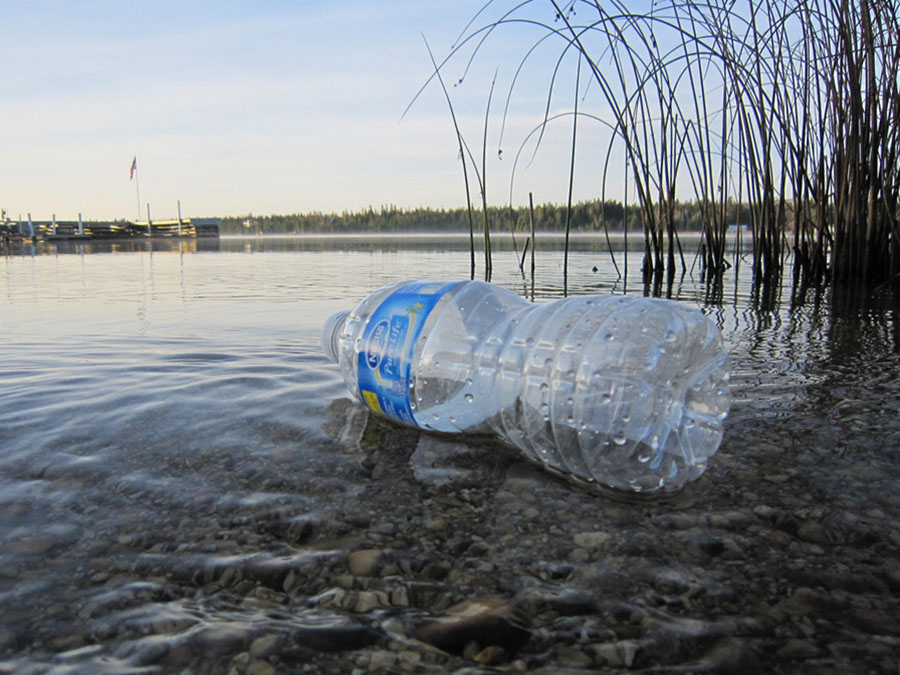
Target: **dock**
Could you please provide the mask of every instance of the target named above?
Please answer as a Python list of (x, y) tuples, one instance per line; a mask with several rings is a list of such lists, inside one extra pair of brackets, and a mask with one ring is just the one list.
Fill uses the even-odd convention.
[(187, 219), (148, 221), (55, 221), (8, 221), (0, 224), (0, 237), (6, 240), (41, 239), (48, 241), (71, 241), (116, 240), (136, 238), (218, 238), (220, 234), (221, 218), (185, 218)]

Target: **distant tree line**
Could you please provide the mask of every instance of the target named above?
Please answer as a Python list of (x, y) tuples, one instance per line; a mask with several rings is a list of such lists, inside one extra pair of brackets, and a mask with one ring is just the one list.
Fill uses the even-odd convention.
[[(469, 231), (469, 216), (466, 208), (446, 209), (421, 208), (404, 209), (393, 206), (382, 206), (378, 211), (371, 207), (363, 211), (326, 214), (319, 212), (302, 214), (226, 217), (222, 219), (221, 231), (225, 234), (284, 234), (376, 232), (463, 233)], [(626, 211), (622, 202), (594, 200), (573, 204), (569, 228), (573, 231), (603, 231), (605, 227), (612, 231), (621, 231), (642, 232), (643, 226), (639, 209), (631, 204)], [(527, 207), (488, 207), (488, 217), (492, 232), (529, 232), (531, 217)], [(540, 232), (565, 232), (567, 209), (563, 205), (544, 204), (534, 207), (535, 229)], [(704, 225), (705, 210), (696, 202), (676, 202), (674, 211), (679, 231), (701, 231)], [(747, 223), (750, 206), (730, 203), (727, 210), (726, 222), (730, 224)], [(472, 216), (477, 237), (483, 227), (483, 213), (473, 210)]]

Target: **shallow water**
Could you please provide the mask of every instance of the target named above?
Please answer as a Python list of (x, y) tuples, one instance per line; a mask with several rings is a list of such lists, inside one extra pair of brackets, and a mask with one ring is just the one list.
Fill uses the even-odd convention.
[[(437, 651), (418, 640), (418, 627), (464, 598), (491, 596), (527, 613), (538, 594), (525, 643), (504, 645), (503, 663), (514, 669), (692, 668), (721, 667), (716, 658), (768, 672), (838, 672), (848, 664), (862, 665), (860, 672), (895, 672), (900, 648), (900, 526), (900, 321), (890, 298), (808, 297), (796, 303), (784, 288), (762, 308), (752, 295), (746, 265), (737, 279), (731, 271), (721, 304), (704, 305), (705, 287), (689, 276), (674, 283), (672, 296), (702, 306), (720, 325), (732, 355), (734, 402), (722, 448), (705, 476), (670, 503), (620, 501), (581, 490), (519, 462), (511, 451), (490, 441), (429, 436), (379, 421), (349, 401), (338, 372), (320, 353), (319, 328), (326, 317), (388, 281), (423, 277), (468, 278), (467, 239), (353, 238), (325, 238), (22, 246), (0, 262), (0, 672), (263, 672), (444, 671), (473, 665), (473, 649)], [(642, 292), (637, 254), (630, 255), (628, 284), (619, 279), (600, 243), (588, 238), (569, 255), (569, 293)], [(539, 252), (533, 293), (539, 301), (562, 294), (562, 252), (547, 243)], [(515, 254), (500, 242), (495, 253), (493, 281), (530, 296), (533, 285), (518, 272)], [(378, 550), (384, 568), (368, 574), (348, 567), (348, 553)], [(589, 609), (551, 600), (574, 592)]]

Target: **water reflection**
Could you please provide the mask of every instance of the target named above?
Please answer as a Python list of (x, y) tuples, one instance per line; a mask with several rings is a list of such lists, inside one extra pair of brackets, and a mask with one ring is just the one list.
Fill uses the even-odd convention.
[(421, 484), (444, 489), (486, 488), (500, 484), (509, 466), (519, 460), (516, 452), (491, 437), (465, 438), (425, 433), (389, 422), (373, 414), (365, 407), (354, 402), (347, 396), (330, 402), (322, 429), (326, 436), (337, 439), (343, 445), (363, 453), (359, 466), (363, 474), (376, 479), (385, 475), (407, 475), (413, 480)]
[(168, 238), (137, 238), (78, 241), (74, 240), (13, 242), (7, 254), (15, 256), (22, 255), (30, 256), (41, 255), (72, 255), (151, 252), (169, 253), (174, 252), (181, 253), (214, 252), (222, 250), (220, 239), (212, 237), (186, 239)]
[[(374, 233), (370, 234), (275, 236), (246, 237), (235, 236), (188, 238), (139, 238), (75, 241), (26, 241), (12, 242), (9, 250), (3, 252), (13, 255), (45, 255), (49, 254), (133, 252), (182, 250), (186, 252), (205, 251), (219, 251), (256, 253), (271, 252), (358, 251), (394, 252), (399, 251), (416, 251), (467, 252), (471, 249), (468, 235), (444, 233), (433, 234), (413, 233)], [(625, 245), (630, 252), (643, 252), (643, 242), (633, 237), (626, 241), (621, 234), (611, 234), (609, 238), (600, 233), (573, 233), (569, 239), (569, 251), (574, 252), (589, 252), (601, 254), (597, 264), (617, 267), (616, 274), (627, 269), (625, 262)], [(524, 249), (526, 238), (520, 235), (513, 236), (508, 233), (494, 233), (491, 240), (492, 252), (497, 253), (515, 253), (516, 267), (529, 268), (531, 263), (522, 254), (531, 255), (531, 251)], [(535, 257), (539, 260), (543, 253), (564, 251), (565, 235), (546, 233), (537, 237)], [(686, 250), (692, 250), (698, 246), (701, 238), (696, 235), (686, 234), (681, 236)], [(476, 237), (475, 248), (478, 253), (483, 253), (483, 241)], [(611, 256), (610, 249), (616, 254), (616, 263)], [(637, 267), (632, 263), (631, 272)], [(696, 265), (695, 259), (691, 271)]]

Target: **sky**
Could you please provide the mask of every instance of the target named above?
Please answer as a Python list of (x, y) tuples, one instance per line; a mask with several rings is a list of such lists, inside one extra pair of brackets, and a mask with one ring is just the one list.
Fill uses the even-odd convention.
[[(146, 218), (148, 203), (153, 220), (176, 217), (179, 199), (184, 217), (231, 216), (354, 211), (385, 206), (449, 208), (465, 205), (465, 190), (452, 118), (440, 86), (434, 80), (416, 97), (433, 72), (423, 35), (439, 61), (447, 56), (460, 33), (484, 5), (484, 0), (344, 0), (340, 1), (252, 0), (35, 0), (0, 3), (0, 205), (13, 218), (73, 220), (81, 213), (86, 220)], [(461, 128), (479, 163), (489, 93), (495, 80), (485, 161), (490, 205), (524, 204), (533, 190), (535, 202), (566, 202), (571, 125), (557, 124), (548, 133), (535, 162), (527, 163), (525, 151), (512, 173), (517, 151), (547, 109), (548, 81), (559, 51), (554, 47), (531, 57), (532, 66), (518, 76), (504, 124), (503, 109), (520, 60), (540, 34), (531, 26), (508, 26), (489, 35), (462, 83), (469, 51), (460, 52), (442, 69)], [(581, 137), (575, 198), (590, 199), (600, 196), (589, 138)], [(478, 16), (470, 31), (490, 22), (490, 12)], [(572, 106), (550, 100), (550, 112)], [(133, 180), (128, 177), (133, 157), (139, 170)]]

